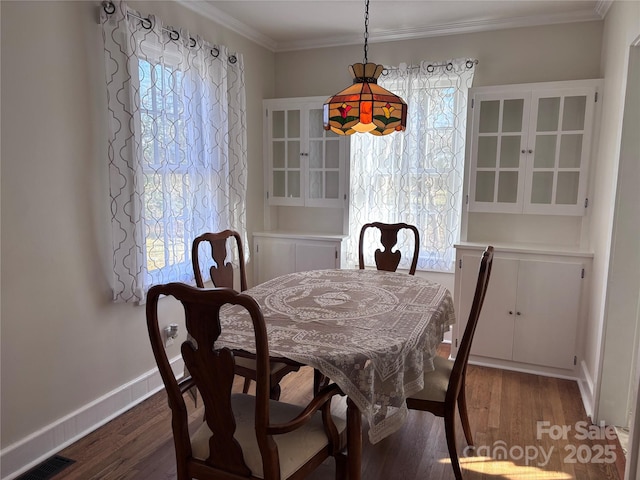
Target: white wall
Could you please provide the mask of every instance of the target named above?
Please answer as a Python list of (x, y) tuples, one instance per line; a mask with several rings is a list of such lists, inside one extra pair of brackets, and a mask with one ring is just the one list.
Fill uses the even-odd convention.
[[(633, 243), (625, 244), (618, 240), (614, 241), (615, 248), (612, 260), (614, 265), (629, 252), (635, 261), (630, 262), (631, 268), (635, 267), (635, 271), (630, 271), (622, 265), (620, 269), (612, 267), (612, 273), (628, 272), (632, 283), (636, 284), (635, 296), (628, 287), (624, 289), (627, 293), (623, 308), (628, 309), (634, 299), (636, 306), (635, 316), (635, 336), (632, 346), (634, 359), (632, 363), (632, 368), (627, 409), (631, 412), (629, 422), (630, 430), (625, 480), (640, 479), (640, 384), (639, 379), (640, 369), (638, 365), (640, 358), (640, 242), (637, 231), (640, 224), (640, 191), (637, 187), (640, 181), (640, 138), (637, 134), (640, 129), (640, 59), (640, 42), (635, 42), (636, 46), (630, 49), (629, 68), (627, 79), (627, 95), (623, 125), (618, 198), (617, 207), (624, 205), (621, 212), (616, 207), (615, 233), (614, 238), (618, 239), (624, 233)], [(610, 360), (605, 349), (605, 370)], [(631, 313), (626, 309), (625, 315)]]
[[(81, 1), (1, 2), (1, 102), (2, 106), (1, 261), (2, 300), (1, 307), (1, 419), (2, 478), (11, 462), (3, 454), (15, 452), (14, 448), (33, 434), (40, 435), (57, 421), (144, 374), (155, 367), (148, 340), (144, 318), (144, 307), (112, 304), (110, 300), (110, 227), (106, 141), (106, 101), (101, 28), (97, 22), (99, 1)], [(250, 231), (263, 229), (262, 192), (262, 99), (274, 95), (274, 54), (172, 2), (136, 2), (133, 6), (143, 13), (156, 13), (167, 23), (186, 27), (210, 41), (222, 43), (244, 55), (246, 74), (249, 166), (248, 223)], [(168, 351), (172, 357), (178, 354), (178, 342)], [(62, 440), (52, 433), (51, 449)]]
[[(635, 327), (635, 315), (621, 314), (636, 301), (637, 289), (621, 299), (614, 291), (627, 276), (632, 283), (637, 281), (637, 270), (630, 275), (625, 266), (632, 267), (637, 258), (639, 225), (626, 222), (634, 222), (634, 214), (624, 213), (615, 218), (617, 183), (620, 175), (626, 175), (624, 169), (620, 170), (622, 131), (630, 46), (640, 33), (640, 2), (615, 1), (606, 16), (602, 52), (602, 75), (605, 80), (603, 98), (600, 141), (593, 174), (594, 184), (593, 208), (590, 235), (592, 249), (595, 253), (592, 279), (592, 294), (590, 300), (590, 314), (586, 332), (586, 354), (584, 367), (595, 383), (594, 420), (621, 425), (626, 423), (626, 408), (610, 408), (620, 403), (616, 399), (620, 398), (625, 405), (630, 382), (630, 368), (632, 357), (632, 348), (629, 342), (633, 342)], [(616, 246), (612, 241), (614, 226), (621, 235), (631, 235), (630, 244), (618, 243), (624, 255), (631, 254), (628, 258), (616, 258)], [(637, 197), (637, 184), (631, 192), (625, 188), (619, 200), (625, 201), (626, 194)], [(632, 134), (637, 136), (637, 125)], [(637, 214), (638, 204), (632, 211)], [(610, 310), (608, 306), (611, 302), (615, 303)], [(610, 253), (615, 259), (610, 263)], [(614, 280), (609, 287), (608, 280)], [(637, 162), (637, 157), (630, 162)], [(598, 388), (601, 381), (603, 386)]]

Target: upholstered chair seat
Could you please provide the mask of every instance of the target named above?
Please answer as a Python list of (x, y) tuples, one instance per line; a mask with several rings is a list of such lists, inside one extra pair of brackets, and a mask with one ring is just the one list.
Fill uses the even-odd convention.
[[(328, 443), (320, 412), (316, 412), (313, 419), (302, 427), (287, 434), (279, 435), (274, 437), (278, 449), (282, 479), (287, 479), (327, 445)], [(242, 448), (245, 462), (255, 477), (264, 478), (262, 460), (255, 433), (255, 396), (242, 394), (235, 394), (230, 397), (236, 423), (236, 431), (234, 436)], [(193, 457), (204, 461), (209, 455), (209, 449), (208, 440), (212, 433), (205, 422), (191, 438)], [(270, 400), (270, 418), (273, 423), (283, 423), (301, 413), (303, 408), (299, 406)], [(346, 420), (338, 415), (332, 416), (339, 433), (342, 434), (346, 428)]]
[(434, 359), (434, 370), (430, 371), (424, 373), (424, 389), (410, 397), (417, 400), (423, 400), (437, 402), (444, 402), (449, 384), (449, 380), (453, 369), (454, 362), (437, 355)]

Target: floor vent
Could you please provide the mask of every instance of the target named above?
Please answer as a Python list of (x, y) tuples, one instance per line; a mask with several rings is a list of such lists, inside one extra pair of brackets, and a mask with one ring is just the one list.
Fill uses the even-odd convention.
[(58, 455), (54, 455), (32, 469), (15, 479), (18, 480), (48, 480), (76, 461)]

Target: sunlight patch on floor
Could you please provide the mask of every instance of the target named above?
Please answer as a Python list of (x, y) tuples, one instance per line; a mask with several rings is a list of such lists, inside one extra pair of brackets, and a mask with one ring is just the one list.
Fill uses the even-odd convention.
[[(549, 471), (539, 467), (518, 465), (508, 460), (497, 460), (490, 457), (477, 457), (460, 458), (460, 462), (462, 469), (484, 474), (499, 475), (501, 479), (510, 480), (572, 480), (573, 476), (564, 472), (554, 471)], [(442, 462), (450, 463), (449, 459)]]

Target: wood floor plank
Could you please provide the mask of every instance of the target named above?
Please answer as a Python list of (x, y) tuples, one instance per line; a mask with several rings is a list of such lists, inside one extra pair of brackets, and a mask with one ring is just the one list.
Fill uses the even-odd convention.
[[(457, 440), (465, 480), (620, 480), (614, 463), (567, 462), (568, 449), (579, 448), (590, 454), (613, 443), (609, 439), (576, 440), (573, 432), (565, 438), (555, 440), (548, 435), (539, 435), (537, 422), (546, 421), (551, 426), (575, 428), (576, 422), (589, 422), (582, 405), (577, 384), (573, 381), (470, 365), (467, 378), (468, 413), (478, 455), (465, 458), (463, 454), (466, 445), (459, 421), (457, 427)], [(161, 392), (58, 453), (77, 461), (54, 478), (58, 480), (172, 480), (176, 479), (174, 450), (170, 424), (170, 414), (165, 393)], [(442, 420), (428, 413), (411, 411), (404, 426), (397, 432), (374, 445), (370, 444), (365, 431), (363, 438), (362, 478), (369, 480), (453, 480)], [(304, 368), (299, 372), (289, 374), (282, 382), (281, 401), (302, 404), (310, 400), (313, 373), (310, 368)], [(495, 459), (495, 445), (504, 445), (508, 449), (530, 447), (554, 451), (548, 464), (543, 466), (523, 458)], [(309, 476), (309, 480), (327, 480), (334, 479), (334, 460), (328, 460)], [(193, 428), (201, 423), (203, 411), (201, 401), (197, 406), (190, 404), (190, 421)], [(237, 392), (242, 390), (242, 379), (237, 379), (234, 388)], [(448, 356), (448, 348), (444, 345), (438, 352), (444, 356)], [(334, 409), (344, 408), (344, 401)]]

